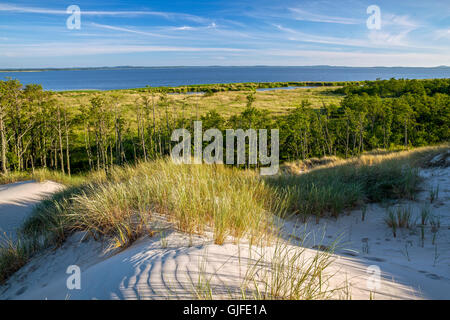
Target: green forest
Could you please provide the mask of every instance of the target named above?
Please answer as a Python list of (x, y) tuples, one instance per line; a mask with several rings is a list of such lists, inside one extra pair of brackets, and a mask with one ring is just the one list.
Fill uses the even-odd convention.
[[(374, 81), (339, 83), (339, 87), (330, 87), (328, 94), (340, 97), (339, 103), (323, 103), (321, 107), (312, 107), (308, 99), (300, 99), (295, 107), (281, 115), (273, 115), (254, 106), (256, 97), (255, 88), (276, 86), (268, 84), (254, 85), (235, 85), (193, 86), (181, 88), (146, 88), (138, 90), (139, 98), (131, 105), (119, 105), (120, 89), (109, 95), (99, 92), (91, 92), (90, 103), (74, 107), (57, 98), (57, 93), (43, 90), (40, 85), (23, 85), (17, 80), (0, 81), (0, 172), (5, 174), (11, 171), (30, 171), (40, 168), (47, 168), (69, 174), (101, 169), (107, 170), (113, 166), (168, 156), (174, 143), (170, 141), (172, 131), (177, 128), (192, 129), (194, 120), (203, 120), (203, 131), (211, 128), (224, 129), (280, 129), (280, 161), (288, 161), (333, 155), (346, 158), (379, 148), (387, 149), (416, 147), (440, 143), (449, 140), (450, 106), (450, 79), (416, 80), (392, 79)], [(204, 95), (212, 95), (219, 91), (242, 90), (246, 94), (245, 108), (241, 113), (225, 117), (219, 109), (200, 114), (187, 113), (188, 106), (184, 103), (174, 104), (170, 92), (204, 91)], [(277, 83), (277, 86), (286, 86), (294, 83)], [(324, 82), (323, 86), (336, 85)]]

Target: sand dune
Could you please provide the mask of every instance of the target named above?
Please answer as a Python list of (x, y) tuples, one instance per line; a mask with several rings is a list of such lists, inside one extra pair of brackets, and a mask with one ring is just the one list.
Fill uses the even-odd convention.
[(16, 234), (16, 229), (20, 227), (26, 217), (31, 213), (34, 206), (46, 196), (54, 192), (62, 187), (61, 185), (54, 182), (48, 181), (41, 183), (33, 181), (24, 181), (26, 182), (21, 182), (4, 185), (0, 185), (0, 234), (5, 234), (15, 240)]
[[(425, 179), (421, 186), (422, 191), (418, 194), (415, 201), (403, 201), (390, 205), (409, 208), (416, 223), (420, 223), (420, 212), (423, 206), (429, 206), (431, 213), (439, 222), (440, 226), (437, 232), (433, 233), (429, 222), (424, 229), (424, 240), (422, 244), (420, 227), (408, 229), (399, 229), (396, 239), (393, 235), (392, 230), (388, 228), (384, 220), (386, 216), (386, 208), (380, 204), (368, 204), (364, 222), (361, 210), (353, 211), (336, 219), (322, 219), (318, 225), (311, 221), (306, 227), (308, 233), (317, 238), (324, 237), (326, 242), (341, 236), (341, 244), (336, 253), (343, 257), (351, 256), (360, 263), (366, 265), (377, 265), (384, 272), (385, 276), (401, 284), (409, 286), (415, 290), (417, 295), (430, 299), (450, 299), (450, 167), (420, 170), (420, 174)], [(293, 220), (285, 224), (286, 233), (294, 233), (299, 231), (304, 232), (305, 225)], [(428, 192), (439, 185), (439, 196), (431, 205)]]
[[(237, 245), (233, 244), (217, 245), (197, 239), (191, 246), (187, 245), (188, 239), (181, 234), (174, 232), (165, 239), (168, 243), (167, 247), (162, 246), (160, 238), (148, 238), (142, 239), (126, 250), (112, 255), (104, 255), (100, 243), (93, 241), (79, 242), (80, 235), (74, 236), (60, 249), (55, 252), (48, 252), (35, 259), (13, 277), (0, 295), (0, 299), (192, 299), (198, 292), (195, 288), (200, 280), (209, 280), (214, 298), (240, 298), (239, 289), (242, 284), (249, 266), (253, 266), (260, 259), (262, 252), (267, 258), (266, 263), (272, 256), (274, 247), (251, 247), (247, 244)], [(356, 259), (334, 256), (335, 262), (326, 274), (333, 275), (328, 284), (330, 288), (343, 287), (348, 280), (352, 285), (350, 292), (352, 299), (369, 299), (371, 291), (365, 287), (370, 275), (366, 271), (366, 265), (359, 263)], [(384, 275), (380, 284), (382, 290), (374, 297), (380, 299), (407, 299), (418, 298), (416, 291), (409, 287), (392, 281), (388, 275)], [(70, 264), (78, 265), (81, 270), (81, 290), (68, 290), (66, 284), (67, 277), (66, 270)], [(303, 254), (304, 259), (310, 259), (316, 254), (315, 250), (307, 249)], [(341, 292), (333, 296), (337, 298), (345, 298), (345, 293)]]
[[(187, 299), (195, 297), (197, 284), (208, 279), (214, 298), (239, 297), (239, 291), (248, 269), (258, 263), (264, 266), (270, 265), (274, 250), (273, 246), (260, 247), (254, 245), (250, 247), (248, 243), (215, 245), (206, 237), (193, 237), (168, 229), (165, 236), (144, 237), (125, 250), (117, 252), (106, 252), (106, 244), (85, 238), (83, 233), (74, 234), (59, 250), (48, 250), (34, 258), (11, 278), (6, 285), (0, 288), (0, 299)], [(348, 288), (333, 294), (332, 298), (373, 299), (450, 299), (450, 169), (423, 169), (421, 173), (425, 180), (422, 191), (416, 201), (404, 201), (399, 205), (409, 205), (417, 216), (420, 207), (428, 201), (428, 189), (439, 184), (439, 197), (431, 206), (433, 215), (440, 217), (441, 226), (433, 242), (431, 231), (427, 229), (423, 246), (417, 230), (401, 230), (395, 239), (384, 221), (385, 209), (378, 204), (369, 205), (365, 220), (361, 222), (361, 211), (356, 210), (337, 219), (324, 219), (318, 224), (303, 225), (297, 220), (282, 221), (285, 238), (297, 239), (305, 236), (305, 230), (309, 235), (303, 257), (307, 261), (318, 252), (312, 247), (319, 242), (326, 245), (341, 234), (341, 243), (332, 258), (333, 262), (326, 272), (330, 277), (327, 281), (329, 288)], [(68, 290), (66, 283), (69, 276), (66, 272), (69, 265), (78, 265), (81, 271), (81, 290)], [(375, 289), (371, 284), (373, 268), (379, 268), (381, 273)], [(287, 245), (295, 250), (303, 250), (294, 242)]]

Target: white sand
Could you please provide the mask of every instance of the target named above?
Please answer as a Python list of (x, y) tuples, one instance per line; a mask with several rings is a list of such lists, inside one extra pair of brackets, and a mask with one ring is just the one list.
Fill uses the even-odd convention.
[(24, 220), (31, 213), (34, 206), (45, 197), (54, 192), (62, 187), (60, 184), (48, 181), (41, 183), (33, 181), (24, 181), (26, 182), (21, 182), (4, 185), (0, 185), (0, 234), (3, 236), (5, 232), (8, 237), (15, 239), (16, 235), (16, 229), (20, 227)]
[[(420, 211), (423, 206), (430, 203), (430, 190), (439, 186), (439, 197), (430, 206), (432, 215), (439, 217), (440, 225), (433, 244), (433, 235), (429, 222), (425, 228), (423, 247), (422, 244), (420, 227), (409, 229), (398, 229), (396, 238), (393, 237), (392, 229), (388, 228), (384, 221), (386, 214), (386, 208), (378, 204), (369, 205), (363, 223), (361, 210), (354, 210), (346, 216), (342, 216), (337, 219), (322, 219), (318, 225), (311, 219), (306, 229), (311, 233), (310, 237), (323, 238), (325, 243), (329, 242), (341, 236), (341, 246), (335, 252), (342, 256), (351, 256), (364, 266), (373, 265), (379, 266), (387, 278), (391, 278), (401, 284), (414, 288), (418, 296), (429, 299), (450, 299), (450, 167), (421, 170), (420, 174), (426, 179), (421, 186), (422, 191), (418, 194), (416, 201), (403, 201), (391, 205), (395, 206), (410, 207), (416, 220), (420, 225)], [(296, 221), (290, 221), (285, 224), (286, 233), (304, 232), (304, 225)]]
[[(199, 237), (191, 239), (185, 235), (168, 230), (165, 237), (143, 238), (121, 252), (105, 253), (105, 244), (91, 240), (84, 239), (81, 233), (74, 235), (58, 250), (49, 250), (34, 258), (11, 278), (6, 285), (0, 288), (0, 299), (159, 299), (192, 298), (199, 279), (209, 279), (217, 298), (226, 298), (241, 285), (248, 265), (252, 265), (259, 259), (261, 252), (265, 252), (265, 260), (270, 261), (274, 247), (261, 248), (243, 243), (239, 245), (230, 243), (220, 246)], [(427, 179), (417, 202), (406, 202), (416, 211), (425, 202), (430, 187), (439, 184), (439, 198), (432, 206), (433, 214), (441, 216), (441, 226), (437, 235), (436, 245), (432, 245), (431, 231), (427, 229), (423, 248), (419, 234), (409, 230), (400, 231), (395, 240), (384, 222), (385, 210), (378, 205), (369, 205), (365, 221), (361, 222), (361, 211), (355, 211), (338, 219), (323, 219), (319, 225), (313, 224), (306, 226), (311, 233), (307, 245), (312, 246), (311, 240), (315, 234), (317, 244), (325, 229), (324, 244), (344, 232), (341, 245), (334, 256), (334, 261), (328, 270), (327, 275), (334, 275), (329, 281), (329, 288), (341, 287), (347, 283), (349, 287), (349, 296), (353, 299), (422, 299), (450, 299), (450, 172), (448, 168), (423, 170), (422, 173)], [(67, 275), (66, 270), (69, 265), (78, 265), (81, 270), (81, 290), (68, 290), (66, 286)], [(381, 277), (378, 288), (373, 290), (369, 287), (371, 275), (366, 268), (371, 265), (377, 265), (381, 270)], [(298, 221), (286, 221), (284, 225), (287, 238), (292, 232), (299, 237), (305, 236)], [(306, 249), (302, 257), (307, 260), (316, 254), (316, 250)], [(333, 298), (346, 298), (344, 291)], [(367, 254), (361, 247), (367, 243), (369, 248)], [(404, 251), (407, 244), (409, 261)], [(302, 249), (294, 244), (289, 248)], [(348, 256), (350, 251), (356, 256)]]
[[(237, 293), (242, 284), (248, 265), (253, 265), (260, 257), (261, 249), (255, 247), (252, 251), (246, 243), (239, 246), (232, 244), (218, 245), (202, 242), (198, 237), (191, 246), (186, 245), (190, 240), (175, 232), (167, 236), (168, 247), (164, 248), (159, 237), (152, 239), (146, 238), (142, 239), (129, 248), (114, 255), (104, 255), (100, 243), (93, 241), (80, 242), (81, 233), (73, 237), (57, 251), (49, 251), (33, 260), (11, 278), (7, 285), (0, 289), (0, 299), (188, 299), (193, 298), (196, 291), (193, 289), (201, 279), (210, 280), (215, 298), (230, 298), (229, 292), (236, 293), (231, 297), (240, 297)], [(335, 257), (336, 261), (328, 271), (329, 275), (336, 274), (329, 282), (330, 288), (344, 286), (347, 279), (356, 284), (351, 290), (351, 299), (368, 299), (371, 291), (366, 288), (368, 277), (365, 265), (351, 259)], [(375, 298), (392, 298), (405, 299), (416, 298), (415, 292), (410, 288), (385, 279), (381, 280), (382, 293), (376, 295)], [(81, 290), (68, 290), (66, 284), (67, 277), (66, 270), (68, 266), (75, 264), (81, 268)], [(310, 259), (317, 251), (308, 249), (303, 253), (304, 259)], [(267, 258), (271, 257), (274, 247), (265, 247)], [(335, 298), (342, 298), (345, 293), (341, 293)], [(254, 254), (250, 258), (250, 251)]]

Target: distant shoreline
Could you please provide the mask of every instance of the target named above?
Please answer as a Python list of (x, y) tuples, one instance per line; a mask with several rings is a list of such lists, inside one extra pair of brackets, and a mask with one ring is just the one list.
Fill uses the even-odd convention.
[[(318, 66), (296, 67), (273, 67), (265, 66), (243, 67), (221, 67), (217, 66), (205, 67), (175, 67), (144, 67), (118, 66), (114, 67), (52, 69), (4, 69), (0, 71), (0, 79), (5, 80), (9, 78), (18, 80), (23, 84), (41, 84), (44, 90), (59, 91), (84, 91), (88, 89), (103, 91), (111, 90), (165, 87), (178, 87), (183, 91), (187, 86), (189, 91), (205, 91), (221, 84), (227, 84), (229, 90), (233, 87), (246, 87), (247, 91), (253, 86), (257, 88), (267, 88), (293, 86), (326, 86), (341, 85), (350, 81), (353, 82), (396, 79), (450, 79), (450, 67), (423, 68), (419, 67), (412, 68), (406, 67), (373, 67), (369, 68), (357, 67), (338, 67)], [(203, 86), (205, 90), (198, 88)]]
[(274, 66), (266, 65), (244, 66), (217, 66), (211, 65), (213, 66), (130, 66), (98, 67), (78, 67), (56, 68), (12, 68), (0, 69), (0, 73), (17, 72), (35, 72), (58, 71), (72, 71), (95, 70), (109, 70), (132, 69), (151, 69), (184, 68), (240, 68), (244, 67), (261, 68), (270, 68), (274, 67), (281, 68), (338, 68), (361, 69), (366, 69), (370, 68), (375, 69), (381, 69), (379, 68), (390, 69), (408, 68), (417, 69), (450, 69), (450, 66), (419, 67), (393, 66), (388, 67), (386, 66), (359, 67), (347, 66), (333, 66), (325, 65), (303, 66)]

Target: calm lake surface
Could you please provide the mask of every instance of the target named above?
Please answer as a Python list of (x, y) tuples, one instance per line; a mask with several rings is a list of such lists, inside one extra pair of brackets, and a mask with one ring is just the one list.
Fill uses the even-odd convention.
[(0, 80), (4, 80), (8, 77), (19, 80), (24, 84), (41, 84), (45, 90), (63, 91), (68, 90), (83, 90), (87, 89), (98, 90), (125, 89), (130, 88), (141, 88), (147, 86), (173, 86), (197, 84), (252, 82), (277, 82), (300, 81), (355, 81), (397, 78), (417, 79), (432, 78), (450, 78), (450, 67), (428, 68), (386, 67), (364, 68), (340, 67), (317, 66), (315, 67), (167, 67), (133, 68), (89, 69), (75, 70), (57, 70), (33, 72), (0, 72)]

